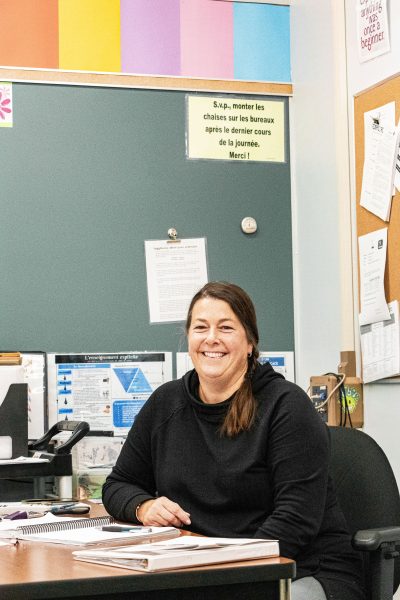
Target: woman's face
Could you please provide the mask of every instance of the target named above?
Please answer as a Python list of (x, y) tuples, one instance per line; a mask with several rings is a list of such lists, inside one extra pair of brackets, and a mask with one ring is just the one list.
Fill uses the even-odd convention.
[(227, 302), (214, 298), (206, 297), (197, 301), (193, 308), (191, 322), (188, 333), (188, 341), (189, 353), (199, 377), (200, 382), (215, 383), (220, 387), (232, 388), (236, 381), (240, 384), (247, 369), (247, 362), (248, 354), (252, 352), (252, 346), (248, 341), (245, 330), (243, 326)]

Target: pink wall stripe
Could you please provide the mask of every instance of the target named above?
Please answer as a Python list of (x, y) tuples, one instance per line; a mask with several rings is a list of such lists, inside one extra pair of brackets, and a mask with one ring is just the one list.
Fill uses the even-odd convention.
[(121, 54), (122, 72), (129, 73), (169, 75), (180, 75), (180, 0), (126, 0), (121, 0), (120, 4), (121, 20)]
[(216, 2), (212, 0), (180, 0), (181, 16), (181, 75), (185, 76), (215, 78), (232, 79), (234, 74), (233, 55), (233, 4), (229, 2)]

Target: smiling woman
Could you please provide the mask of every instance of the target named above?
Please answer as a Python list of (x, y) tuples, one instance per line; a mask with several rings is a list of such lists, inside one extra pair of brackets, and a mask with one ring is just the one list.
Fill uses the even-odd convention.
[(116, 464), (103, 487), (103, 500), (107, 511), (119, 520), (138, 522), (148, 526), (176, 526), (209, 536), (278, 539), (281, 555), (296, 560), (297, 579), (292, 586), (292, 600), (363, 600), (359, 558), (352, 548), (346, 524), (329, 475), (329, 444), (328, 431), (304, 391), (275, 372), (270, 364), (260, 365), (258, 361), (258, 330), (254, 306), (246, 292), (236, 285), (223, 282), (209, 282), (195, 295), (189, 307), (186, 325), (189, 349), (195, 368), (180, 379), (163, 385), (155, 391), (137, 416)]
[(193, 322), (188, 334), (189, 348), (189, 353), (200, 380), (199, 394), (203, 402), (210, 403), (215, 403), (225, 399), (238, 389), (243, 381), (247, 370), (247, 358), (251, 353), (251, 347), (247, 341), (244, 329), (225, 302), (216, 300), (205, 299), (198, 302), (195, 308)]
[(189, 352), (199, 379), (199, 396), (204, 403), (220, 403), (236, 393), (221, 430), (229, 436), (234, 435), (251, 426), (255, 412), (255, 404), (252, 393), (250, 376), (256, 367), (258, 355), (258, 334), (254, 307), (248, 295), (238, 285), (213, 282), (205, 285), (194, 297), (190, 305), (186, 324)]

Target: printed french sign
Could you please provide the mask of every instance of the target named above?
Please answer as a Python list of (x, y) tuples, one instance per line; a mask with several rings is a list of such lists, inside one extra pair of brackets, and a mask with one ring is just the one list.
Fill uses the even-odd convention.
[(284, 100), (262, 100), (249, 97), (238, 98), (234, 97), (198, 96), (187, 95), (187, 159), (209, 159), (242, 161), (285, 162), (285, 111)]

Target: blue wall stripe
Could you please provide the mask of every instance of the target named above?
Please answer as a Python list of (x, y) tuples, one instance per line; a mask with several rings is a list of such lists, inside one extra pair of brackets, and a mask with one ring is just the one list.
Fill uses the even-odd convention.
[(291, 82), (290, 52), (290, 6), (285, 6), (247, 3), (234, 3), (234, 78), (239, 79), (263, 81)]

